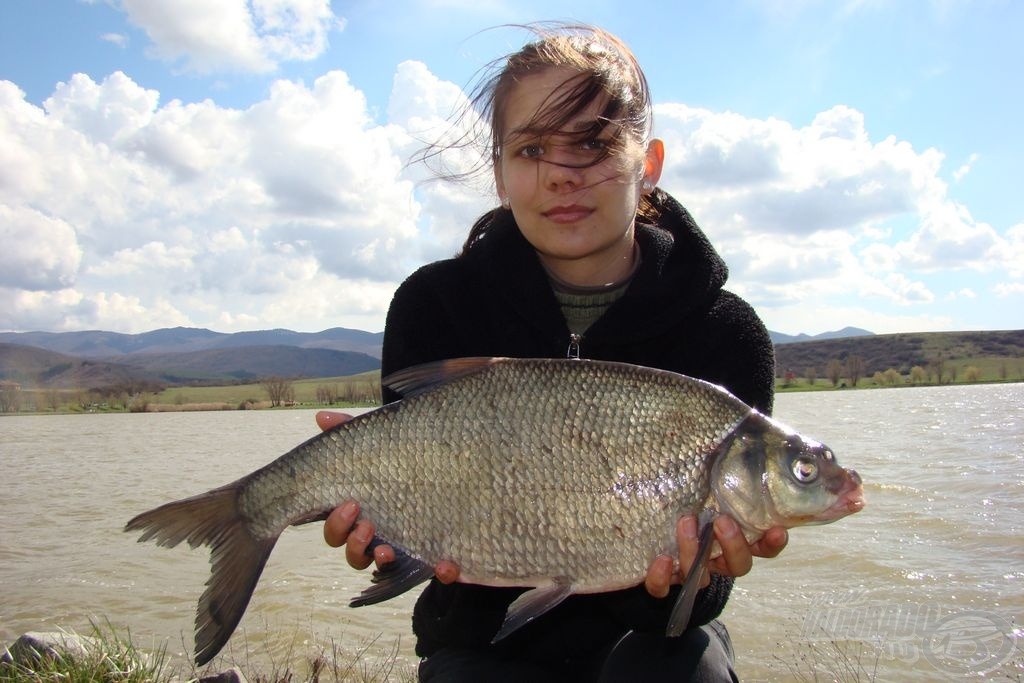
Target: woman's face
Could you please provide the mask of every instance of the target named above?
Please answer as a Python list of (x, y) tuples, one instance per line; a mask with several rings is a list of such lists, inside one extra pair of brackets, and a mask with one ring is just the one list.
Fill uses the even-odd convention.
[(540, 131), (527, 129), (543, 106), (559, 99), (559, 94), (576, 72), (567, 69), (552, 68), (520, 80), (510, 91), (504, 113), (504, 130), (499, 161), (494, 168), (499, 197), (508, 202), (520, 229), (547, 267), (559, 277), (577, 285), (599, 285), (619, 280), (628, 273), (632, 263), (635, 216), (643, 181), (648, 180), (653, 188), (660, 174), (663, 155), (661, 141), (652, 141), (647, 150), (629, 152), (629, 143), (618, 142), (610, 154), (604, 154), (618, 132), (612, 123), (593, 136), (582, 139), (569, 133), (593, 129), (605, 102), (595, 101), (568, 123), (565, 131)]

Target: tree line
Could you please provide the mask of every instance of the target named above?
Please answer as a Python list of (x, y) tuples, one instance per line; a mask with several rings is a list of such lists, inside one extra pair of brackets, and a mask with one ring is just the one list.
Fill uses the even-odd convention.
[[(350, 379), (317, 385), (315, 402), (320, 405), (328, 406), (340, 403), (350, 404), (355, 403), (378, 404), (382, 401), (379, 384), (375, 381)], [(261, 386), (267, 395), (272, 407), (288, 406), (295, 404), (295, 380), (274, 375), (261, 381)]]
[[(950, 384), (959, 381), (974, 383), (987, 379), (984, 372), (978, 366), (970, 365), (962, 368), (958, 365), (950, 362), (941, 355), (937, 355), (923, 365), (913, 365), (906, 375), (891, 367), (883, 371), (875, 370), (871, 376), (872, 383), (877, 386), (894, 386), (936, 384)], [(845, 359), (833, 358), (826, 363), (823, 378), (829, 382), (832, 387), (857, 387), (866, 377), (866, 363), (860, 355), (850, 354)], [(793, 369), (786, 369), (781, 376), (783, 387), (788, 388), (797, 384), (799, 378), (805, 379), (808, 385), (814, 386), (819, 378), (819, 366), (809, 364), (799, 376)], [(997, 371), (998, 379), (1004, 381), (1009, 380), (1011, 372), (1007, 362), (1002, 360)], [(1024, 366), (1018, 365), (1017, 372), (1020, 379), (1024, 379)]]

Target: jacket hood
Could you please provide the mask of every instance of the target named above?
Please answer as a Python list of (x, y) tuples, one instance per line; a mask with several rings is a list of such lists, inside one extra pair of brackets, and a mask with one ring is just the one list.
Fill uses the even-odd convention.
[[(728, 277), (727, 266), (685, 208), (667, 193), (657, 188), (650, 199), (659, 216), (654, 225), (637, 221), (636, 236), (642, 255), (641, 264), (626, 293), (585, 333), (587, 338), (598, 337), (613, 342), (658, 335), (690, 313), (708, 306), (718, 296)], [(522, 312), (524, 319), (543, 329), (567, 330), (561, 311), (555, 299), (546, 273), (533, 247), (523, 236), (508, 209), (496, 209), (480, 220), (486, 224), (484, 234), (460, 256), (511, 306)]]

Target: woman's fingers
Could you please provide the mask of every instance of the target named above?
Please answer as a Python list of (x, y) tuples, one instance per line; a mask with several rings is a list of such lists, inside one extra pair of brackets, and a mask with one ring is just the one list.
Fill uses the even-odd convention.
[(738, 524), (729, 515), (719, 515), (714, 522), (714, 533), (722, 552), (720, 556), (709, 562), (709, 567), (712, 572), (727, 576), (736, 577), (743, 576), (751, 570), (753, 563), (751, 548)]
[(353, 416), (349, 414), (335, 411), (318, 411), (315, 416), (316, 423), (322, 431), (327, 431), (339, 425), (352, 419)]

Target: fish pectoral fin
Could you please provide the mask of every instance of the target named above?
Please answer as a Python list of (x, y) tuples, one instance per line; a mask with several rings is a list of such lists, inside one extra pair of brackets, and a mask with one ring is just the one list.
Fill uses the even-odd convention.
[(714, 539), (713, 528), (713, 522), (718, 513), (710, 509), (704, 509), (698, 517), (698, 533), (699, 541), (697, 553), (693, 563), (689, 569), (675, 605), (672, 610), (666, 630), (666, 636), (673, 637), (681, 635), (688, 625), (697, 593), (700, 588), (701, 580), (706, 570), (705, 565), (710, 555)]
[(331, 511), (330, 509), (318, 512), (311, 512), (304, 516), (295, 519), (290, 522), (290, 526), (298, 526), (321, 521), (325, 521), (328, 517)]
[(539, 587), (526, 591), (510, 604), (507, 610), (504, 622), (491, 642), (495, 643), (558, 605), (573, 593), (572, 586), (568, 579), (561, 577), (555, 579), (555, 583), (549, 586)]
[[(349, 602), (349, 607), (358, 607), (380, 603), (404, 593), (434, 576), (434, 568), (426, 563), (411, 556), (399, 547), (392, 545), (395, 553), (395, 560), (373, 572), (372, 584)], [(374, 540), (378, 545), (384, 541), (375, 536)]]

